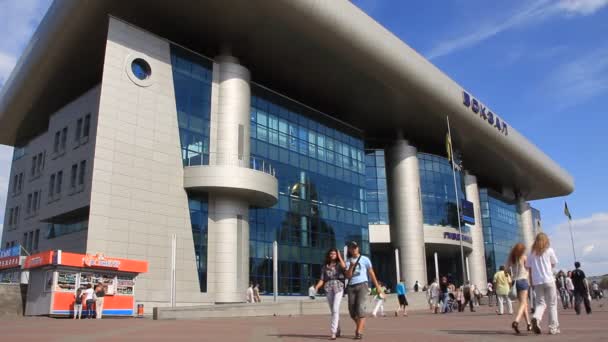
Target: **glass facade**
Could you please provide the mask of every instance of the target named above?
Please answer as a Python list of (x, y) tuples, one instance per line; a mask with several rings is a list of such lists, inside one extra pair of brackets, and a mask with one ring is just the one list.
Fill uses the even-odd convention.
[(501, 265), (504, 265), (507, 259), (513, 245), (521, 241), (519, 219), (516, 204), (505, 200), (498, 195), (487, 189), (480, 189), (480, 201), (482, 217), (487, 276), (491, 278)]
[(188, 199), (193, 238), (194, 242), (195, 255), (199, 279), (199, 283), (201, 292), (207, 292), (207, 276), (208, 228), (208, 200), (207, 195), (202, 194), (197, 196), (189, 195)]
[(542, 232), (542, 227), (541, 214), (539, 210), (535, 208), (531, 207), (532, 212), (533, 224), (534, 226), (533, 231), (535, 237), (538, 233)]
[(277, 239), (279, 246), (279, 293), (284, 294), (306, 294), (309, 286), (318, 278), (325, 253), (331, 247), (342, 248), (347, 241), (354, 240), (360, 242), (364, 254), (369, 254), (368, 221), (365, 200), (365, 165), (363, 139), (347, 134), (345, 129), (331, 127), (311, 118), (318, 117), (319, 114), (302, 105), (252, 84), (251, 113), (251, 155), (266, 160), (274, 166), (279, 183), (279, 202), (272, 208), (251, 208), (249, 214), (250, 236), (250, 276), (252, 282), (259, 283), (263, 292), (270, 292), (272, 288), (272, 242)]
[(171, 57), (174, 85), (183, 162), (183, 166), (207, 165), (209, 161), (209, 133), (211, 100), (212, 64), (209, 60), (176, 46), (171, 46)]
[[(183, 166), (207, 165), (209, 161), (209, 139), (211, 86), (212, 78), (212, 63), (207, 59), (176, 46), (171, 46), (171, 59), (181, 147)], [(208, 201), (206, 195), (200, 195), (188, 194), (190, 215), (199, 282), (201, 292), (207, 292), (207, 261)]]
[[(458, 228), (458, 219), (456, 203), (456, 198), (454, 186), (454, 179), (451, 165), (447, 158), (435, 155), (424, 153), (418, 153), (422, 203), (424, 223), (428, 225), (450, 226), (454, 228)], [(458, 198), (461, 200), (465, 198), (463, 182), (463, 178), (460, 171), (456, 171), (456, 181), (458, 185)], [(466, 230), (464, 225), (462, 230)]]
[(384, 150), (379, 149), (375, 150), (367, 150), (365, 158), (366, 172), (366, 185), (368, 220), (369, 225), (385, 225), (390, 223), (389, 218), (386, 174)]

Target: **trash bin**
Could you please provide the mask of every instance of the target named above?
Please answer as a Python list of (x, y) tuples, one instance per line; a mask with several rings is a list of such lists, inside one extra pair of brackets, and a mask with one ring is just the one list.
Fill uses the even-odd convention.
[(137, 316), (138, 318), (142, 318), (144, 315), (144, 304), (137, 304)]

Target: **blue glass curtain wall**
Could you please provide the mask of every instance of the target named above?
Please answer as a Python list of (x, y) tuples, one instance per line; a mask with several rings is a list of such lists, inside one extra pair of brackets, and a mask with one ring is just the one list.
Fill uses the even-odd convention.
[(252, 208), (249, 215), (250, 231), (250, 276), (252, 282), (259, 283), (263, 292), (272, 292), (272, 241), (277, 240), (279, 244), (279, 293), (284, 294), (306, 294), (309, 286), (318, 279), (324, 255), (330, 247), (342, 248), (347, 241), (355, 240), (361, 243), (363, 253), (369, 254), (368, 224), (365, 197), (365, 166), (363, 140), (310, 118), (310, 109), (252, 84), (251, 113), (251, 155), (270, 161), (275, 169), (279, 184), (279, 204), (267, 209)]
[(371, 225), (381, 224), (385, 225), (390, 223), (389, 218), (386, 172), (384, 150), (380, 149), (376, 150), (366, 150), (366, 186), (368, 217), (368, 223)]
[[(171, 46), (171, 60), (181, 148), (183, 165), (187, 166), (206, 165), (209, 161), (209, 139), (211, 84), (212, 78), (212, 63), (207, 59), (176, 46)], [(207, 259), (208, 205), (207, 194), (198, 195), (188, 194), (188, 199), (195, 254), (201, 292), (207, 292)]]
[[(447, 158), (435, 155), (424, 153), (418, 153), (419, 166), (423, 213), (424, 223), (428, 225), (451, 226), (449, 227), (458, 228), (458, 219), (453, 174), (451, 165)], [(456, 181), (458, 185), (458, 198), (462, 200), (465, 196), (461, 171), (456, 171)], [(466, 230), (466, 226), (462, 228)]]
[(172, 45), (171, 50), (171, 57), (174, 85), (183, 162), (183, 166), (207, 165), (209, 161), (209, 135), (211, 99), (212, 67), (211, 61), (181, 48)]
[(197, 269), (199, 278), (199, 283), (201, 292), (207, 292), (207, 266), (208, 244), (208, 199), (206, 194), (200, 194), (202, 195), (194, 196), (190, 195), (188, 200), (194, 245)]
[(493, 194), (487, 189), (480, 189), (480, 202), (482, 217), (487, 276), (491, 278), (501, 265), (505, 264), (512, 246), (521, 240), (520, 227), (516, 204), (501, 199), (499, 195)]

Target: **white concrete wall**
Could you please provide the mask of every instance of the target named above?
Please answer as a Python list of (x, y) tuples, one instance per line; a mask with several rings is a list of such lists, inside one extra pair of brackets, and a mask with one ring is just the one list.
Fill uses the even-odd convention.
[[(26, 154), (18, 160), (13, 161), (11, 168), (1, 248), (5, 248), (6, 242), (16, 241), (16, 245), (22, 243), (24, 233), (39, 230), (39, 242), (37, 250), (32, 248), (31, 252), (37, 252), (53, 248), (74, 252), (84, 252), (86, 244), (86, 231), (79, 232), (47, 240), (48, 224), (42, 221), (89, 205), (93, 155), (95, 143), (97, 115), (99, 103), (100, 87), (96, 86), (60, 109), (50, 116), (47, 131), (34, 138), (25, 146)], [(80, 164), (82, 160), (86, 161), (84, 180), (84, 186), (71, 189), (70, 184), (71, 168), (73, 164)], [(88, 140), (75, 141), (75, 133), (78, 119), (83, 119), (87, 114), (91, 115), (90, 129)], [(50, 175), (63, 171), (61, 194), (49, 199), (49, 189)], [(40, 208), (37, 212), (29, 215), (26, 213), (27, 201), (27, 195), (35, 191), (41, 191)], [(54, 146), (55, 132), (60, 131), (67, 127), (66, 151), (54, 154)], [(44, 164), (41, 172), (32, 178), (31, 174), (32, 158), (42, 152), (44, 156)], [(8, 225), (9, 208), (20, 207), (20, 216), (17, 224)], [(14, 176), (23, 172), (23, 184), (21, 193), (13, 194)]]
[[(200, 292), (193, 243), (187, 198), (183, 185), (183, 173), (169, 43), (118, 20), (110, 17), (101, 92), (97, 141), (94, 162), (91, 201), (91, 209), (87, 253), (102, 252), (111, 256), (145, 260), (149, 262), (149, 272), (139, 276), (136, 288), (136, 301), (146, 303), (146, 307), (167, 305), (170, 300), (170, 278), (171, 234), (177, 234), (177, 252), (176, 289), (178, 305), (211, 301), (210, 296)], [(130, 67), (126, 65), (129, 58), (135, 56), (143, 57), (151, 65), (152, 75), (148, 86), (141, 86), (132, 81), (127, 73)]]
[(474, 204), (475, 225), (469, 225), (470, 227), (472, 242), (472, 251), (469, 256), (470, 278), (470, 282), (483, 291), (487, 288), (487, 275), (485, 257), (485, 249), (483, 233), (483, 226), (480, 203), (479, 190), (476, 177), (467, 173), (464, 178), (465, 185), (466, 199)]

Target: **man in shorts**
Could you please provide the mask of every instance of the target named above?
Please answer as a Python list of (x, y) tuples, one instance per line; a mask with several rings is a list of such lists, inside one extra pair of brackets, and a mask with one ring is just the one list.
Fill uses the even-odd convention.
[(374, 272), (369, 258), (360, 254), (359, 245), (354, 241), (347, 243), (348, 251), (348, 258), (346, 262), (346, 270), (345, 275), (349, 282), (346, 290), (348, 297), (348, 303), (349, 313), (356, 325), (355, 339), (361, 339), (365, 324), (366, 310), (365, 304), (369, 293), (368, 282), (370, 278), (374, 285), (378, 290), (378, 295), (381, 299), (385, 296), (383, 291), (379, 284)]

